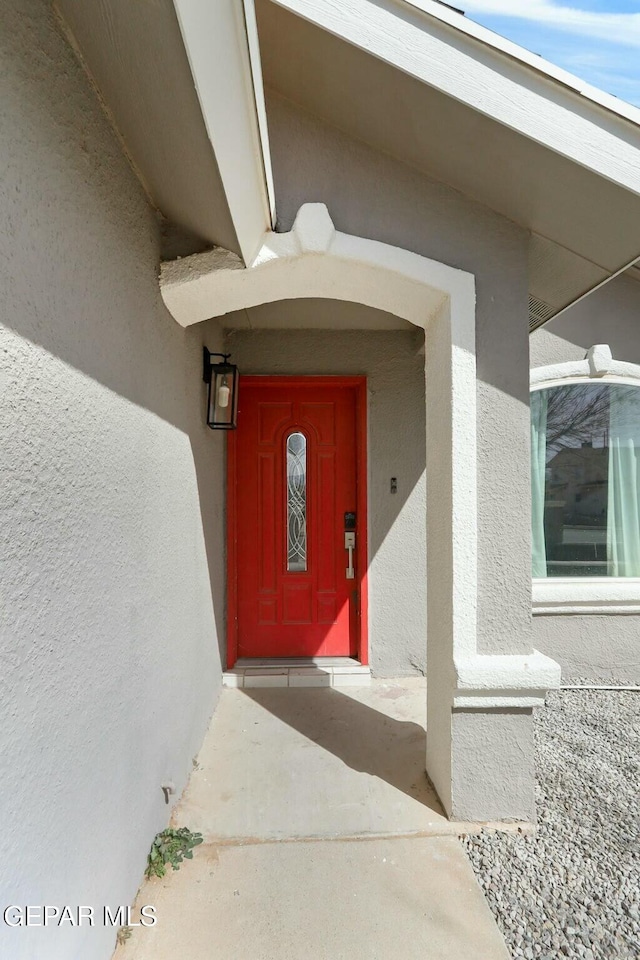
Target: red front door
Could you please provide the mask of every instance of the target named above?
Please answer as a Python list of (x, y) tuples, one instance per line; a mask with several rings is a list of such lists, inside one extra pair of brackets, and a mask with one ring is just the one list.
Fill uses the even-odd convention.
[(353, 564), (349, 567), (349, 551), (345, 546), (345, 530), (358, 537), (357, 442), (357, 414), (358, 385), (338, 385), (327, 378), (300, 379), (247, 377), (240, 379), (238, 425), (233, 439), (235, 464), (229, 481), (236, 486), (231, 501), (231, 550), (236, 589), (235, 624), (238, 657), (297, 657), (348, 656), (357, 654), (359, 614), (359, 582), (355, 548), (352, 552)]

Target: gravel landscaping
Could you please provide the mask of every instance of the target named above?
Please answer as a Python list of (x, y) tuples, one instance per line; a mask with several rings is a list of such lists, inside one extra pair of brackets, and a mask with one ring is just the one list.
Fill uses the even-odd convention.
[[(587, 960), (639, 960), (640, 948), (640, 692), (561, 691), (548, 695), (547, 708), (536, 713), (536, 746), (538, 830), (535, 836), (483, 832), (462, 841), (514, 958), (552, 960), (581, 957)], [(614, 685), (625, 681), (602, 681)]]

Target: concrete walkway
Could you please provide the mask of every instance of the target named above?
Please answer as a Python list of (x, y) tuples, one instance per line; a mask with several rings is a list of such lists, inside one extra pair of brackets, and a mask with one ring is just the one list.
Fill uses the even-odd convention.
[(119, 960), (411, 960), (508, 960), (507, 950), (456, 835), (460, 828), (446, 820), (425, 775), (425, 692), (423, 680), (375, 681), (370, 688), (276, 689), (224, 690), (188, 788), (174, 815), (175, 824), (204, 833), (205, 841), (179, 871), (143, 884), (137, 904), (154, 904), (159, 922), (152, 928), (138, 928), (116, 955)]

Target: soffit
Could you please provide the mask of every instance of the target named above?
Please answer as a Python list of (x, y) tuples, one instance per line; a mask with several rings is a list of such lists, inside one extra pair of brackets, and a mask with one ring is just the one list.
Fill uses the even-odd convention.
[(640, 283), (640, 266), (634, 265), (629, 269), (628, 274), (631, 278)]
[(268, 0), (256, 0), (265, 83), (280, 94), (347, 133), (449, 185), (531, 231), (535, 235), (531, 256), (531, 295), (543, 313), (532, 312), (533, 321), (545, 320), (636, 258), (640, 252), (640, 197), (396, 68)]
[(167, 219), (212, 245), (220, 245), (235, 252), (241, 252), (215, 155), (206, 128), (172, 0), (137, 2), (130, 0), (100, 0), (92, 4), (83, 0), (56, 0), (56, 5), (90, 75), (96, 86), (136, 171), (152, 202)]

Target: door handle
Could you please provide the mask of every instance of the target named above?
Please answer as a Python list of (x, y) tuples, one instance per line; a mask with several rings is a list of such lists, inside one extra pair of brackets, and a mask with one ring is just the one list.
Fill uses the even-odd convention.
[(355, 532), (345, 532), (345, 548), (348, 552), (348, 565), (346, 571), (346, 579), (355, 579), (355, 573), (353, 559), (353, 554), (355, 547)]

